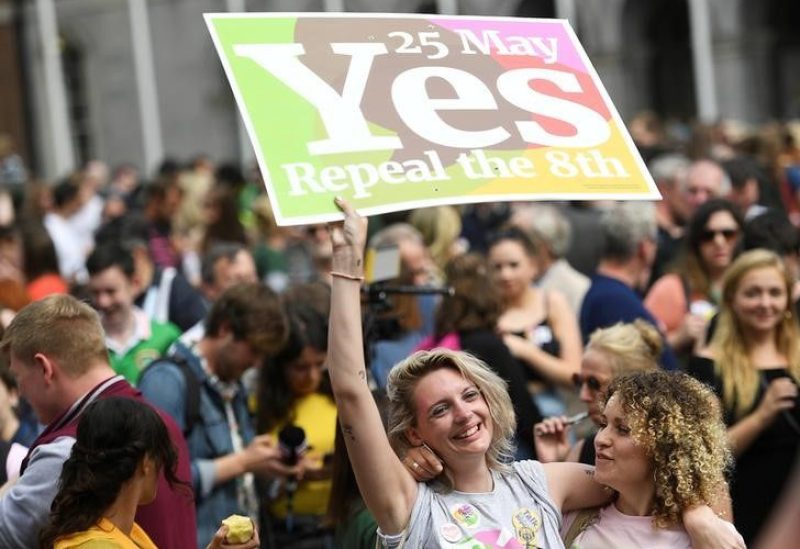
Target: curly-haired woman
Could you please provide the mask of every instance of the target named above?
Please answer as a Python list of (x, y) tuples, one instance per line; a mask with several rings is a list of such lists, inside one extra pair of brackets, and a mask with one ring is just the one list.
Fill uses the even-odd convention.
[[(580, 373), (573, 376), (581, 401), (586, 404), (588, 416), (596, 426), (600, 425), (603, 408), (602, 396), (613, 379), (621, 375), (658, 368), (658, 358), (662, 351), (662, 336), (653, 325), (642, 319), (638, 319), (632, 323), (618, 323), (612, 326), (595, 330), (591, 336), (583, 354)], [(568, 434), (571, 428), (565, 416), (554, 416), (539, 423), (534, 427), (537, 457), (541, 462), (564, 461), (575, 461), (590, 465), (595, 464), (595, 431), (579, 440), (570, 448)]]
[(724, 472), (730, 460), (719, 403), (712, 391), (688, 375), (654, 371), (624, 375), (614, 380), (607, 391), (600, 429), (595, 439), (596, 455), (595, 480), (615, 491), (613, 502), (601, 508), (566, 515), (562, 530), (566, 547), (691, 547), (691, 542), (681, 523), (682, 512), (696, 505), (715, 504), (727, 493)]

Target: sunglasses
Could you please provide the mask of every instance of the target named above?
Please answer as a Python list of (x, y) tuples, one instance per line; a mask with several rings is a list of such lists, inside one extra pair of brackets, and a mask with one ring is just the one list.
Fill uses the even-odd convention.
[(597, 392), (601, 390), (602, 386), (601, 382), (597, 378), (593, 376), (582, 376), (581, 374), (575, 373), (572, 377), (573, 385), (579, 390), (583, 387), (584, 383), (588, 388), (588, 389), (594, 392)]
[(699, 236), (699, 240), (704, 243), (713, 241), (717, 235), (722, 235), (726, 241), (730, 242), (736, 238), (739, 233), (738, 229), (729, 229), (711, 230), (707, 229), (702, 231)]

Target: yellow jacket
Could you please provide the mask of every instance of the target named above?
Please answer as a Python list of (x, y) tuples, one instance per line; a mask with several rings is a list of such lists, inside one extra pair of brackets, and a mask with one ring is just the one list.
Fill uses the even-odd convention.
[(98, 523), (87, 530), (58, 538), (54, 545), (54, 549), (159, 549), (138, 525), (134, 524), (129, 536), (120, 531), (112, 522), (105, 518), (101, 518)]

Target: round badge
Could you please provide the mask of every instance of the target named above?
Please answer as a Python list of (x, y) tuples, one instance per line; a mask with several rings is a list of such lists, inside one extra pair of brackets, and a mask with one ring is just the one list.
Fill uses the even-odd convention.
[(462, 524), (468, 528), (477, 526), (479, 519), (479, 514), (477, 510), (473, 505), (467, 503), (456, 505), (452, 511), (452, 515), (458, 523)]
[(462, 537), (461, 532), (457, 525), (450, 523), (445, 523), (440, 527), (440, 531), (441, 537), (445, 540), (450, 543), (455, 543), (459, 541)]

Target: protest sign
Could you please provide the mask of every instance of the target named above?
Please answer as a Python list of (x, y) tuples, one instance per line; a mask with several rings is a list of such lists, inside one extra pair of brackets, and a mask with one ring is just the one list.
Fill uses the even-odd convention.
[(413, 15), (244, 13), (204, 15), (254, 147), (278, 223), (283, 225), (327, 221), (341, 217), (332, 203), (335, 196), (345, 197), (364, 215), (444, 204), (522, 200), (651, 199), (660, 198), (621, 120), (569, 24), (564, 20)]

